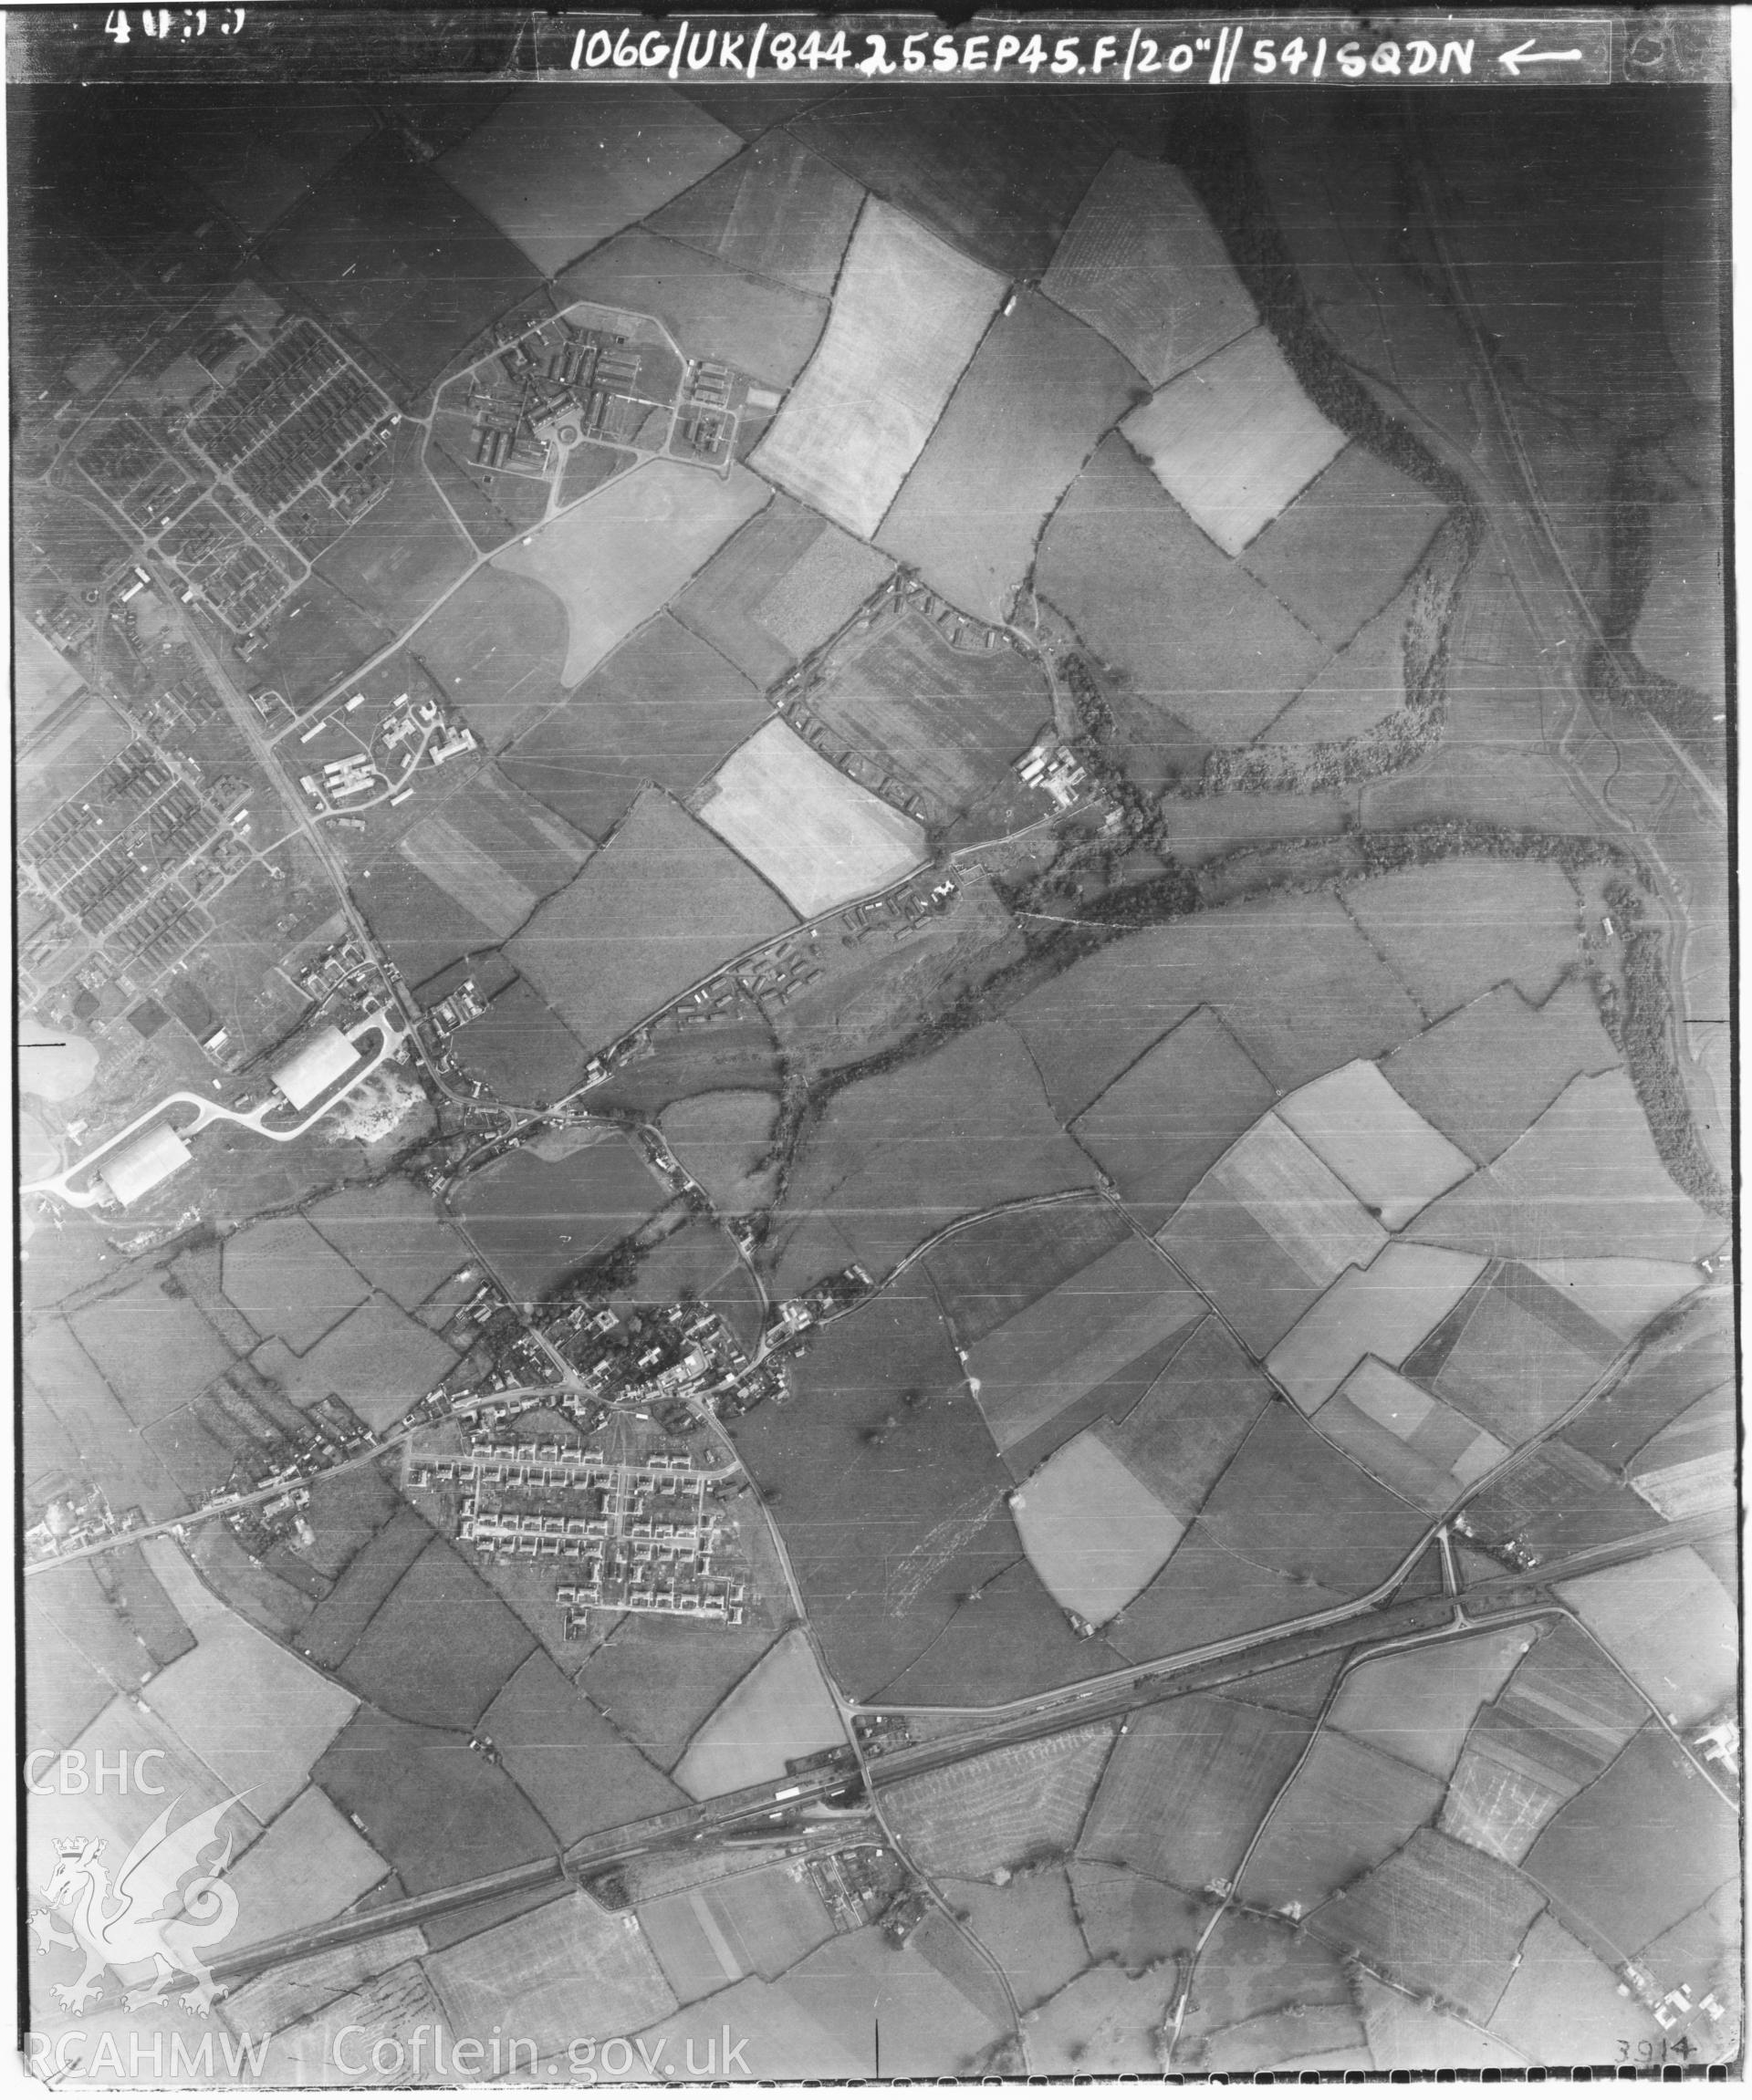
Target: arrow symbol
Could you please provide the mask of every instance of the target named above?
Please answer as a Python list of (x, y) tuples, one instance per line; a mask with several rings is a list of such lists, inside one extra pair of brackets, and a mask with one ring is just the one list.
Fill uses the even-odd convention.
[(1538, 52), (1533, 49), (1534, 39), (1528, 38), (1512, 50), (1500, 55), (1498, 64), (1517, 78), (1522, 67), (1549, 63), (1580, 62), (1584, 55), (1579, 48), (1564, 51)]

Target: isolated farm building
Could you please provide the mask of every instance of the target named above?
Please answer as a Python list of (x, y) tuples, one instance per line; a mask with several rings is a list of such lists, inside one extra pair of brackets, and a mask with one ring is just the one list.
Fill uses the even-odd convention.
[(358, 1054), (351, 1043), (333, 1024), (324, 1027), (272, 1074), (273, 1084), (291, 1107), (299, 1111), (318, 1098), (357, 1062)]
[(159, 1124), (120, 1150), (99, 1170), (99, 1178), (119, 1204), (126, 1208), (164, 1181), (193, 1158), (189, 1148), (168, 1125)]

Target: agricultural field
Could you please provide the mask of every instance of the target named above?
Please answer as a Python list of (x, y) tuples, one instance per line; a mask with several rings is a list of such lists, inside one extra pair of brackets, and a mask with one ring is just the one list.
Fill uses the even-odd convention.
[(1668, 1520), (1687, 1517), (1707, 1510), (1734, 1506), (1738, 1432), (1735, 1389), (1729, 1385), (1698, 1401), (1653, 1439), (1639, 1456), (1630, 1480), (1637, 1493)]
[[(415, 632), (411, 650), (489, 748), (501, 751), (511, 739), (568, 701), (559, 675), (568, 645), (565, 605), (544, 585), (489, 563), (474, 572)], [(595, 828), (561, 804), (551, 804), (558, 815), (595, 836)], [(509, 768), (514, 783), (536, 792), (534, 784)]]
[(1511, 1866), (1454, 1843), (1434, 1831), (1420, 1830), (1391, 1859), (1312, 1915), (1310, 1928), (1331, 1944), (1353, 1948), (1388, 1980), (1447, 1999), (1477, 2022), (1487, 2022), (1511, 1975), (1516, 1952), (1543, 1902), (1538, 1891)]
[[(30, 1385), (68, 1446), (69, 1453), (101, 1454), (93, 1471), (114, 1509), (141, 1506), (151, 1521), (164, 1521), (182, 1513), (189, 1505), (164, 1463), (140, 1431), (62, 1321), (57, 1319), (35, 1328), (30, 1335)], [(169, 1411), (161, 1409), (158, 1419), (165, 1419)]]
[(1346, 1266), (1371, 1263), (1387, 1237), (1350, 1192), (1288, 1127), (1268, 1113), (1204, 1177), (1157, 1239), (1181, 1269), (1203, 1289), (1250, 1347), (1260, 1355), (1278, 1342)]
[(788, 390), (808, 361), (828, 317), (828, 303), (820, 297), (745, 274), (704, 253), (644, 228), (623, 233), (564, 273), (556, 296), (655, 317), (689, 360), (719, 360), (775, 390)]
[(1399, 1231), (1434, 1198), (1470, 1174), (1473, 1163), (1399, 1097), (1375, 1064), (1359, 1058), (1303, 1086), (1278, 1105), (1278, 1114), (1390, 1231)]
[(1314, 1419), (1319, 1432), (1403, 1500), (1433, 1515), (1447, 1511), (1465, 1489), (1507, 1457), (1509, 1446), (1375, 1358), (1364, 1358), (1335, 1395), (1317, 1409)]
[(753, 1973), (772, 1981), (834, 1935), (835, 1926), (807, 1875), (791, 1866), (771, 1866), (669, 1894), (638, 1906), (640, 1924), (671, 1989), (683, 2003), (714, 1993)]
[(451, 1049), (464, 1074), (483, 1083), (499, 1100), (537, 1107), (547, 1106), (574, 1092), (583, 1076), (585, 1059), (577, 1040), (527, 983), (517, 978), (495, 997), (486, 1014), (465, 1024), (452, 1038)]
[(925, 836), (916, 822), (832, 767), (782, 721), (774, 720), (737, 750), (693, 798), (700, 820), (755, 867), (804, 919), (816, 917), (856, 898), (889, 887), (925, 858)]
[(1697, 1553), (1684, 1546), (1620, 1567), (1580, 1577), (1559, 1586), (1565, 1600), (1659, 1710), (1684, 1728), (1700, 1722), (1725, 1708), (1732, 1700), (1737, 1675), (1737, 1629), (1733, 1600)]
[(1193, 1329), (1135, 1408), (1119, 1421), (1102, 1426), (1099, 1433), (1128, 1468), (1176, 1516), (1190, 1522), (1272, 1396), (1271, 1389), (1217, 1321), (1209, 1318)]
[(1438, 497), (1359, 442), (1346, 447), (1245, 551), (1244, 566), (1332, 648), (1341, 648), (1396, 596), (1420, 560), (1447, 512)]
[[(683, 795), (699, 785), (726, 755), (770, 718), (752, 685), (725, 657), (663, 612), (613, 651), (569, 697), (521, 736), (504, 756), (506, 776), (579, 830), (597, 838), (607, 836), (648, 780)], [(733, 549), (770, 514), (769, 510), (732, 544)]]
[(1348, 1268), (1271, 1352), (1267, 1363), (1273, 1377), (1309, 1414), (1320, 1407), (1367, 1357), (1395, 1367), (1456, 1306), (1487, 1265), (1484, 1257), (1397, 1242), (1387, 1244), (1366, 1268)]
[(652, 231), (713, 256), (730, 268), (787, 285), (797, 291), (823, 297), (830, 295), (863, 198), (860, 187), (786, 130), (774, 130), (646, 218)]
[(777, 1097), (760, 1090), (725, 1089), (673, 1103), (662, 1111), (660, 1128), (681, 1166), (704, 1187), (716, 1210), (732, 1216), (766, 1207), (774, 1193), (775, 1175), (767, 1162), (777, 1107)]
[(1172, 496), (1223, 553), (1236, 557), (1344, 448), (1347, 438), (1309, 401), (1268, 329), (1259, 326), (1165, 384), (1121, 424), (1125, 438)]
[(1017, 1874), (1000, 1887), (983, 1880), (944, 1879), (944, 1895), (1002, 1970), (1020, 2010), (1025, 2012), (1052, 1995), (1090, 1963), (1090, 1954), (1084, 1939), (1066, 1868), (1052, 1864)]
[(951, 603), (991, 624), (1002, 623), (1031, 566), (1039, 532), (1103, 434), (1138, 395), (1136, 374), (1107, 342), (1039, 293), (1025, 292), (1014, 309), (993, 322), (882, 525), (879, 543)]
[(1115, 1182), (1121, 1196), (1147, 1230), (1158, 1230), (1232, 1142), (1274, 1104), (1275, 1090), (1213, 1011), (1199, 1007), (1129, 1067), (1074, 1121), (1073, 1131)]
[(797, 1964), (779, 1987), (783, 1995), (862, 2059), (862, 2075), (872, 2074), (880, 2022), (881, 2074), (900, 2079), (929, 2075), (944, 2065), (969, 2070), (1009, 2031), (1008, 2007), (1001, 1984), (939, 1918), (927, 1918), (905, 1949), (895, 1949), (876, 1927), (840, 1936)]
[(702, 109), (663, 84), (623, 82), (580, 88), (575, 81), (568, 96), (556, 96), (538, 84), (515, 88), (483, 122), (441, 157), (438, 166), (446, 180), (516, 244), (539, 274), (549, 276), (693, 186), (737, 152), (740, 141)]
[(1181, 171), (1121, 151), (1113, 153), (1083, 199), (1040, 284), (1043, 294), (1105, 336), (1154, 389), (1256, 327), (1257, 310), (1234, 269), (1222, 240)]
[(627, 1930), (628, 1918), (603, 1909), (583, 1889), (430, 1956), (425, 1967), (459, 2034), (486, 2037), (515, 2005), (518, 2033), (535, 2041), (538, 2058), (566, 2049), (579, 2028), (580, 2006), (589, 2008), (589, 2022), (617, 2035), (630, 2034), (675, 2009), (675, 2001), (641, 1932)]
[(1736, 1806), (1709, 1783), (1656, 1721), (1645, 1723), (1602, 1775), (1558, 1811), (1528, 1853), (1523, 1870), (1612, 1969), (1678, 1922), (1712, 1896), (1738, 1854), (1740, 1828)]
[(923, 99), (909, 86), (870, 82), (835, 95), (789, 126), (807, 144), (860, 182), (1006, 277), (1038, 276), (1114, 143), (1138, 137), (1153, 140), (1157, 129), (1148, 118), (1101, 95), (1083, 99), (1063, 82), (1048, 102), (977, 95)]
[(1531, 1127), (1492, 1163), (1434, 1203), (1415, 1222), (1416, 1239), (1500, 1256), (1547, 1259), (1626, 1254), (1692, 1262), (1721, 1246), (1726, 1229), (1676, 1187), (1662, 1163), (1628, 1075), (1617, 1070), (1594, 1077), (1577, 1077)]
[[(1198, 1693), (1144, 1708), (1132, 1715), (1129, 1732), (1117, 1742), (1078, 1843), (1079, 1856), (1115, 1861), (1192, 1892), (1233, 1875), (1267, 1808), (1301, 1756), (1310, 1733), (1308, 1722), (1283, 1712)], [(1163, 1819), (1163, 1802), (1178, 1804), (1173, 1820)]]
[(1099, 1638), (1078, 1635), (1020, 1549), (1013, 1520), (1006, 1513), (994, 1517), (969, 1549), (963, 1571), (970, 1563), (981, 1577), (937, 1636), (901, 1674), (881, 1689), (882, 1696), (900, 1705), (991, 1705), (1075, 1683), (1090, 1674), (1124, 1667), (1115, 1648)]
[(674, 616), (734, 663), (756, 685), (765, 690), (838, 633), (892, 572), (890, 561), (787, 496), (779, 494), (722, 548), (673, 602)]
[(1239, 1885), (1240, 1900), (1279, 1911), (1294, 1905), (1293, 1916), (1311, 1909), (1379, 1864), (1422, 1825), (1433, 1823), (1445, 1798), (1445, 1782), (1379, 1750), (1328, 1730), (1318, 1734), (1309, 1757), (1278, 1804)]
[(538, 275), (511, 244), (392, 130), (377, 130), (328, 173), (276, 225), (262, 244), (262, 260), (297, 295), (395, 372), (417, 393), (489, 323), (535, 290)]
[(658, 788), (641, 795), (617, 830), (569, 887), (550, 899), (506, 949), (508, 957), (589, 1051), (604, 1047), (652, 1011), (748, 947), (773, 939), (796, 922), (778, 895)]
[(1382, 2073), (1478, 2069), (1513, 2072), (1523, 2065), (1522, 2054), (1483, 2030), (1437, 2009), (1423, 1996), (1411, 1994), (1382, 1980), (1367, 1970), (1359, 1970), (1354, 1989), (1373, 2064)]
[[(591, 1652), (578, 1673), (579, 1687), (636, 1749), (664, 1773), (673, 1771), (697, 1728), (746, 1676), (773, 1642), (773, 1627), (765, 1615), (738, 1629), (696, 1625), (654, 1613), (623, 1615), (602, 1646)], [(746, 1535), (764, 1541), (766, 1528), (751, 1513), (742, 1518)]]
[(357, 1817), (373, 1848), (391, 1865), (408, 1893), (415, 1894), (553, 1855), (555, 1836), (506, 1773), (469, 1749), (463, 1735), (407, 1723), (362, 1706), (310, 1770), (310, 1777), (345, 1814)]
[(769, 498), (760, 480), (735, 465), (725, 479), (670, 460), (657, 460), (609, 483), (536, 534), (531, 546), (520, 543), (494, 557), (494, 566), (505, 573), (529, 577), (549, 590), (566, 611), (568, 649), (558, 677), (565, 687), (573, 687), (662, 608)]
[(1590, 1405), (1566, 1430), (1566, 1441), (1612, 1471), (1625, 1467), (1653, 1437), (1704, 1396), (1735, 1378), (1736, 1366), (1730, 1316), (1722, 1300), (1702, 1300), (1678, 1315), (1672, 1332), (1646, 1346), (1621, 1381)]
[[(190, 1300), (173, 1295), (164, 1287), (171, 1278), (143, 1279), (71, 1315), (69, 1323), (73, 1335), (138, 1427), (147, 1428), (230, 1366), (233, 1356)], [(89, 1443), (75, 1435), (81, 1450), (108, 1456), (112, 1447), (110, 1439)], [(47, 1383), (33, 1346), (33, 1368), (53, 1406), (57, 1394)]]
[(1035, 587), (1072, 622), (1082, 638), (1123, 681), (1139, 722), (1160, 717), (1165, 741), (1190, 730), (1210, 743), (1242, 743), (1267, 727), (1301, 692), (1327, 661), (1330, 651), (1257, 583), (1207, 539), (1117, 432), (1105, 439), (1070, 487), (1042, 534), (1035, 570)]
[(863, 1260), (874, 1275), (885, 1274), (910, 1248), (952, 1220), (1016, 1200), (1090, 1184), (1097, 1171), (1052, 1117), (1026, 1050), (1005, 1024), (992, 1024), (962, 1034), (931, 1055), (840, 1090), (806, 1139), (769, 1242), (776, 1283), (784, 1295), (853, 1259)]
[(1489, 1630), (1420, 1650), (1368, 1659), (1348, 1673), (1330, 1713), (1330, 1727), (1444, 1781), (1453, 1770), (1479, 1706), (1495, 1698), (1534, 1642), (1537, 1629), (1530, 1625)]
[(814, 358), (751, 458), (762, 473), (862, 538), (871, 538), (923, 447), (1004, 293), (1002, 278), (948, 247), (902, 213), (873, 198), (864, 207), (840, 275), (830, 319)]
[[(349, 2055), (352, 2043), (363, 2036), (403, 2051), (402, 2062), (411, 2062), (413, 2050), (444, 2049), (446, 2063), (455, 2037), (443, 2016), (443, 2009), (419, 1960), (409, 1957), (388, 1968), (373, 1967), (360, 1986), (331, 1998), (306, 2018), (273, 2030), (263, 2074), (275, 2087), (296, 2089), (318, 2084), (335, 2075), (337, 2047)], [(400, 1954), (407, 1938), (399, 1934), (385, 1939)], [(232, 2000), (227, 2000), (223, 2016), (237, 2021)]]
[(1371, 619), (1324, 665), (1309, 684), (1259, 734), (1257, 742), (1272, 743), (1307, 743), (1343, 741), (1363, 734), (1404, 704), (1407, 629), (1412, 617), (1415, 584), (1409, 586)]
[(345, 1572), (307, 1622), (297, 1644), (299, 1651), (330, 1672), (343, 1661), (402, 1577), (432, 1543), (433, 1529), (412, 1508), (398, 1501), (386, 1523), (373, 1511), (378, 1525), (342, 1564), (339, 1554), (318, 1562), (335, 1573), (341, 1565)]
[(1093, 1431), (1085, 1430), (1065, 1444), (1012, 1497), (1011, 1506), (1025, 1551), (1054, 1600), (1091, 1626), (1103, 1625), (1152, 1578), (1175, 1546), (1184, 1528)]
[(1111, 1725), (1100, 1724), (1022, 1745), (1007, 1747), (881, 1790), (882, 1813), (925, 1872), (988, 1880), (998, 1870), (1017, 1871), (1047, 1856), (1064, 1854), (1075, 1844), (1115, 1739)]
[(1627, 2043), (1633, 2053), (1645, 2046), (1656, 2054), (1663, 2032), (1643, 2004), (1627, 1999), (1612, 1970), (1548, 1914), (1537, 1920), (1521, 1949), (1520, 1963), (1490, 2022), (1490, 2030), (1531, 2063), (1559, 2068), (1619, 2061), (1620, 2046)]
[(390, 1868), (319, 1790), (309, 1786), (276, 1816), (260, 1838), (229, 1869), (225, 1877), (238, 1900), (239, 1926), (236, 1945), (292, 1932), (334, 1917), (387, 1877)]
[(1465, 1315), (1464, 1324), (1432, 1380), (1437, 1395), (1512, 1448), (1552, 1424), (1595, 1383), (1617, 1351), (1616, 1339), (1574, 1305), (1526, 1272), (1509, 1269), (1487, 1284)]
[(1344, 899), (1361, 926), (1432, 1019), (1447, 1014), (1506, 982), (1514, 983), (1529, 1003), (1541, 1007), (1579, 958), (1580, 912), (1575, 892), (1562, 871), (1550, 861), (1455, 858), (1393, 873), (1348, 889)]
[(453, 1367), (456, 1353), (381, 1294), (373, 1294), (302, 1357), (292, 1358), (276, 1341), (265, 1344), (255, 1359), (256, 1368), (282, 1384), (294, 1406), (304, 1406), (330, 1393), (338, 1394), (373, 1430), (387, 1429)]
[[(26, 1604), (22, 1637), (26, 1711), (25, 1751), (66, 1749), (97, 1718), (117, 1688), (116, 1682), (105, 1675), (99, 1662), (75, 1643), (33, 1595)], [(153, 1666), (143, 1648), (117, 1624), (116, 1636), (130, 1642), (134, 1681), (142, 1683)], [(41, 1576), (32, 1583), (33, 1591), (46, 1585)], [(99, 1598), (99, 1610), (107, 1609)]]
[(1629, 1257), (1561, 1260), (1530, 1263), (1533, 1273), (1595, 1321), (1623, 1340), (1631, 1340), (1661, 1314), (1699, 1288), (1699, 1273), (1693, 1264)]
[(808, 713), (850, 751), (881, 768), (923, 799), (933, 822), (945, 824), (996, 791), (1051, 719), (1051, 698), (1034, 661), (1007, 645), (989, 650), (952, 644), (939, 626), (913, 609), (879, 616), (866, 639), (855, 639), (830, 657), (826, 676), (807, 694)]
[(519, 1300), (542, 1300), (563, 1275), (580, 1266), (594, 1253), (637, 1230), (661, 1205), (663, 1194), (634, 1145), (612, 1132), (551, 1160), (527, 1147), (503, 1156), (465, 1178), (453, 1192), (454, 1207), (497, 1274), (504, 1276)]
[(674, 1772), (675, 1783), (695, 1801), (785, 1775), (787, 1761), (843, 1744), (847, 1738), (837, 1704), (823, 1679), (807, 1637), (799, 1630), (784, 1635), (700, 1729)]
[(1036, 2075), (1068, 2078), (1087, 2064), (1098, 2064), (1108, 2074), (1140, 2076), (1159, 2073), (1163, 2063), (1163, 2029), (1173, 2021), (1172, 1980), (1162, 1973), (1132, 1978), (1112, 1964), (1092, 1967), (1024, 2020), (1029, 2063)]
[(378, 940), (409, 983), (422, 983), (461, 959), (491, 949), (494, 938), (487, 927), (463, 905), (400, 854), (388, 853), (375, 857), (370, 868), (351, 869), (349, 887)]
[(295, 1353), (304, 1353), (370, 1294), (370, 1286), (308, 1222), (296, 1216), (254, 1224), (224, 1242), (222, 1278), (226, 1297), (261, 1336), (278, 1336)]
[(1166, 1961), (1183, 1962), (1190, 1957), (1207, 1920), (1210, 1904), (1163, 1882), (1105, 1861), (1073, 1857), (1068, 1870), (1077, 1918), (1090, 1957), (1095, 1962), (1114, 1962), (1132, 1977)]
[(1062, 1414), (1088, 1392), (1204, 1315), (1207, 1306), (1148, 1242), (1131, 1237), (1032, 1303), (990, 1333), (967, 1354), (967, 1371), (997, 1449), (1006, 1451)]
[(535, 1642), (465, 1559), (443, 1539), (434, 1538), (400, 1579), (354, 1643), (339, 1672), (347, 1683), (383, 1712), (435, 1728), (471, 1729), (534, 1649)]
[(1131, 1235), (1119, 1209), (1097, 1197), (1043, 1209), (1000, 1213), (953, 1233), (926, 1257), (925, 1263), (958, 1345), (969, 1347), (1042, 1296), (1109, 1253)]
[(589, 857), (592, 842), (538, 805), (495, 768), (485, 768), (429, 816), (422, 816), (398, 843), (401, 855), (488, 930), (495, 941), (503, 941), (526, 922), (542, 899), (567, 884)]

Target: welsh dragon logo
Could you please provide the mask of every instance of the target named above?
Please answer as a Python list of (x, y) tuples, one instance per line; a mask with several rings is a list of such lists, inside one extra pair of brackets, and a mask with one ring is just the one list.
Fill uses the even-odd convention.
[[(241, 1795), (235, 1795), (172, 1830), (168, 1826), (179, 1802), (174, 1798), (132, 1846), (111, 1886), (101, 1860), (102, 1839), (57, 1839), (56, 1866), (41, 1893), (49, 1908), (35, 1911), (29, 1919), (41, 1953), (57, 1945), (82, 1949), (86, 1967), (76, 1983), (51, 1987), (59, 2004), (76, 2014), (102, 1995), (104, 1972), (147, 1961), (155, 1972), (144, 1986), (120, 1992), (126, 2009), (164, 2002), (165, 1989), (181, 1975), (193, 1978), (193, 1987), (180, 1996), (181, 2006), (205, 2018), (216, 1995), (210, 1967), (199, 1951), (226, 1938), (237, 1922), (236, 1893), (221, 1878), (231, 1856), (231, 1839), (219, 1837), (218, 1825)], [(203, 1866), (203, 1856), (218, 1849), (218, 1859)], [(57, 1916), (72, 1929), (60, 1930)]]

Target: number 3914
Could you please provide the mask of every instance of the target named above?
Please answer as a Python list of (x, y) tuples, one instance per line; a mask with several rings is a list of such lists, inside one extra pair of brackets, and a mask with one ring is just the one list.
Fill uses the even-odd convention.
[[(208, 9), (203, 6), (148, 7), (138, 10), (138, 32), (148, 38), (175, 41), (203, 37), (211, 32), (227, 37), (242, 33), (246, 13), (243, 6), (230, 5)], [(106, 17), (103, 34), (120, 46), (131, 42), (134, 33), (128, 9), (111, 9)]]

